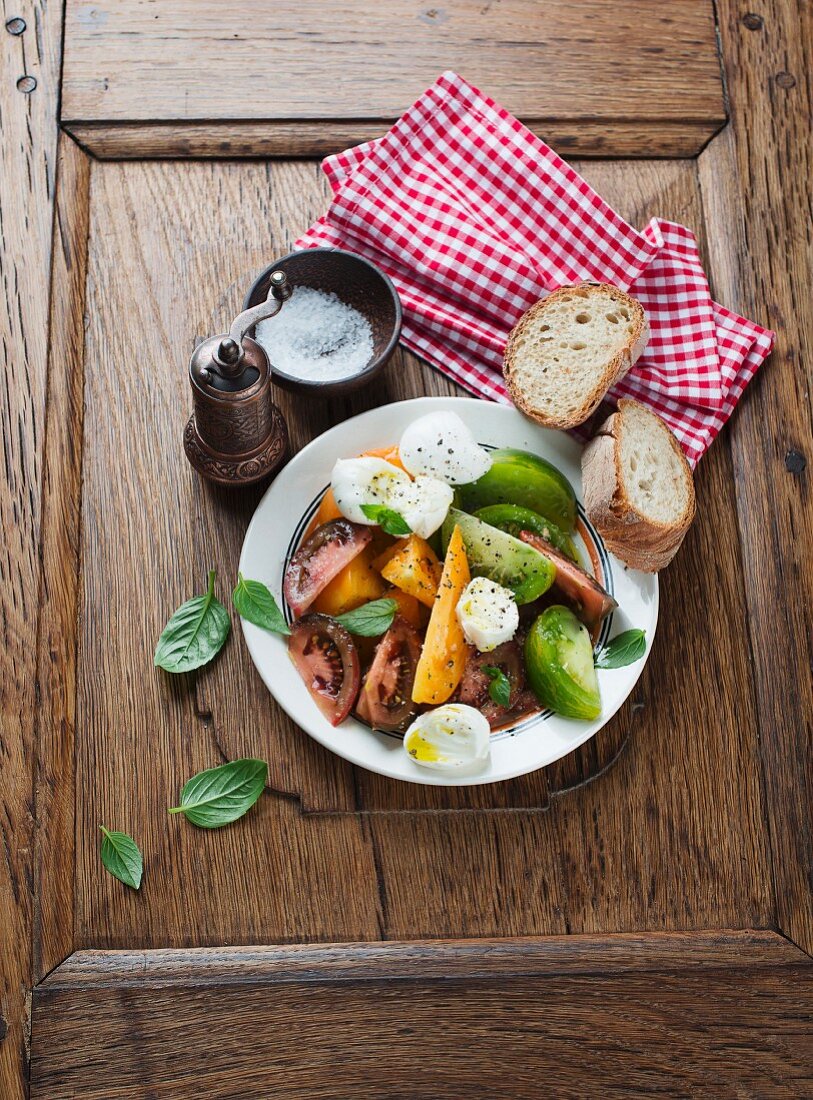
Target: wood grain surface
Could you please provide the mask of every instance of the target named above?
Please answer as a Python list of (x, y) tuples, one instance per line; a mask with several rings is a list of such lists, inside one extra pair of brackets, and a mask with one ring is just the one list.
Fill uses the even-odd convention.
[[(810, 963), (786, 937), (813, 953), (813, 648), (813, 531), (809, 503), (813, 318), (809, 297), (813, 12), (803, 0), (717, 0), (732, 123), (694, 161), (646, 158), (695, 154), (725, 120), (710, 3), (583, 5), (550, 4), (531, 21), (527, 2), (382, 5), (354, 18), (349, 3), (222, 7), (206, 0), (94, 5), (68, 0), (63, 121), (84, 145), (121, 163), (92, 162), (56, 132), (62, 9), (30, 0), (4, 7), (0, 83), (0, 242), (3, 447), (0, 691), (0, 1098), (27, 1095), (31, 986), (56, 967), (36, 991), (34, 1096), (335, 1095), (429, 1097), (570, 1095), (811, 1096)], [(717, 298), (779, 331), (777, 351), (696, 473), (700, 514), (674, 566), (661, 575), (661, 619), (651, 661), (632, 697), (600, 739), (543, 772), (509, 785), (455, 794), (410, 790), (354, 769), (324, 751), (281, 715), (254, 672), (237, 628), (220, 658), (197, 676), (173, 678), (152, 668), (154, 640), (171, 610), (203, 585), (211, 564), (227, 598), (244, 530), (262, 489), (233, 494), (204, 485), (184, 462), (180, 433), (190, 405), (184, 362), (196, 338), (224, 328), (252, 277), (324, 209), (328, 189), (315, 162), (222, 159), (327, 152), (378, 133), (447, 65), (484, 87), (569, 154), (615, 157), (576, 164), (600, 192), (639, 226), (654, 212), (697, 231)], [(242, 822), (211, 833), (165, 814), (193, 772), (248, 751), (269, 759), (269, 790)], [(335, 422), (384, 401), (458, 390), (402, 351), (366, 393), (325, 406), (280, 395), (297, 448)], [(136, 895), (101, 869), (98, 824), (130, 831), (145, 851), (145, 884)]]
[(718, 6), (733, 114), (732, 126), (699, 159), (717, 292), (727, 301), (777, 330), (777, 341), (770, 365), (758, 377), (734, 422), (732, 452), (743, 560), (753, 678), (762, 735), (760, 745), (779, 926), (807, 951), (813, 952), (813, 574), (810, 568), (813, 540), (810, 483), (813, 454), (813, 311), (808, 287), (813, 261), (810, 203), (813, 162), (810, 121), (813, 110), (810, 69), (813, 52), (813, 11), (809, 3), (768, 0), (752, 12), (746, 4), (723, 0)]
[[(88, 268), (82, 548), (77, 769), (83, 779), (78, 821), (77, 926), (79, 945), (107, 946), (541, 934), (587, 931), (762, 926), (771, 921), (770, 879), (758, 769), (758, 741), (747, 656), (738, 642), (746, 629), (730, 461), (724, 441), (703, 461), (698, 482), (700, 498), (715, 504), (702, 511), (676, 567), (663, 575), (663, 614), (648, 672), (615, 728), (627, 744), (617, 763), (596, 786), (579, 786), (544, 812), (529, 812), (519, 796), (515, 813), (303, 815), (302, 808), (385, 811), (430, 808), (423, 793), (363, 775), (321, 749), (283, 718), (251, 667), (238, 629), (219, 659), (195, 678), (171, 678), (150, 665), (155, 639), (169, 613), (217, 567), (221, 595), (232, 586), (243, 533), (261, 490), (233, 494), (206, 486), (181, 459), (180, 433), (189, 405), (184, 359), (198, 335), (222, 329), (257, 269), (282, 252), (324, 204), (327, 190), (316, 165), (297, 163), (129, 163), (92, 166)], [(271, 792), (243, 822), (218, 834), (202, 832), (164, 813), (188, 775), (223, 758), (250, 752), (269, 760)], [(703, 228), (694, 168), (689, 162), (591, 163), (591, 181), (638, 222), (655, 209)], [(324, 405), (279, 394), (297, 447), (331, 424), (373, 404), (451, 388), (413, 358), (402, 354), (382, 381), (355, 397)], [(137, 896), (100, 872), (98, 823), (132, 832), (148, 857), (145, 884)], [(472, 796), (472, 805), (499, 810), (512, 806), (512, 788)], [(554, 773), (556, 786), (580, 782), (567, 763)], [(98, 608), (114, 608), (115, 630), (104, 629)], [(699, 647), (711, 620), (716, 624), (713, 646)], [(547, 805), (548, 790), (538, 786), (539, 806)]]
[[(663, 1095), (799, 1097), (813, 1086), (808, 1050), (812, 1034), (813, 970), (803, 954), (773, 933), (566, 938), (543, 941), (495, 941), (197, 952), (79, 953), (36, 990), (32, 1097), (50, 1100), (65, 1098), (233, 1096), (403, 1098), (407, 1100), (484, 1096), (517, 1100), (547, 1094), (559, 1097)], [(115, 1082), (106, 1069), (115, 1060)]]
[(666, 932), (557, 936), (538, 938), (429, 940), (205, 948), (103, 951), (83, 950), (73, 953), (40, 983), (39, 989), (46, 994), (140, 987), (182, 986), (188, 988), (247, 984), (251, 982), (324, 982), (476, 978), (490, 980), (514, 975), (545, 977), (676, 970), (682, 973), (705, 970), (768, 969), (778, 966), (806, 966), (806, 956), (787, 939), (770, 930), (728, 930), (697, 932)]
[(103, 6), (67, 0), (62, 122), (92, 151), (106, 156), (229, 155), (319, 155), (379, 135), (443, 71), (451, 68), (484, 89), (565, 152), (587, 155), (693, 156), (726, 121), (712, 7), (706, 0), (675, 0), (667, 4), (582, 0), (576, 17), (566, 0), (550, 0), (541, 7), (530, 0), (452, 0), (436, 7), (412, 0), (360, 6), (348, 0), (304, 0), (266, 4), (242, 0), (225, 7), (215, 0), (136, 0)]
[[(328, 126), (321, 122), (277, 120), (248, 121), (104, 122), (65, 120), (62, 126), (92, 156), (101, 159), (229, 158), (322, 157), (382, 135), (392, 120), (378, 122), (331, 120)], [(562, 155), (595, 158), (695, 157), (725, 120), (701, 121), (691, 119), (647, 121), (582, 118), (549, 118), (523, 121)], [(424, 89), (414, 86), (413, 99)]]
[(59, 141), (54, 242), (50, 294), (50, 335), (48, 357), (48, 391), (42, 484), (42, 516), (40, 608), (37, 654), (37, 679), (35, 804), (37, 827), (34, 854), (34, 872), (36, 899), (34, 937), (34, 979), (39, 979), (64, 959), (73, 948), (75, 855), (75, 715), (77, 676), (77, 621), (80, 568), (80, 518), (83, 415), (84, 411), (84, 315), (88, 237), (90, 162), (72, 140), (63, 134)]
[(4, 2), (0, 40), (0, 123), (3, 132), (0, 171), (0, 369), (2, 376), (0, 411), (3, 445), (3, 479), (0, 494), (0, 528), (3, 534), (0, 556), (0, 859), (0, 1097), (11, 1100), (24, 1095), (27, 1067), (29, 989), (32, 983), (32, 926), (35, 908), (33, 879), (34, 821), (34, 719), (36, 710), (37, 596), (38, 591), (43, 431), (45, 416), (48, 327), (48, 298), (57, 138), (56, 119), (62, 15), (57, 5), (33, 1), (20, 7)]

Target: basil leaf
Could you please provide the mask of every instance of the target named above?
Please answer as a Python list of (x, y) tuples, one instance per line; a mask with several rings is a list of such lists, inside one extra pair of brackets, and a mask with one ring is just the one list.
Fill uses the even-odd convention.
[(365, 637), (376, 637), (386, 632), (391, 626), (397, 611), (397, 604), (395, 600), (390, 598), (382, 598), (367, 603), (357, 608), (336, 617), (337, 621), (342, 625), (352, 634)]
[(169, 809), (170, 814), (183, 813), (192, 824), (204, 828), (216, 828), (230, 823), (242, 817), (260, 797), (264, 788), (268, 769), (264, 761), (249, 758), (236, 760), (219, 767), (200, 772), (188, 781), (182, 789), (180, 805)]
[(141, 883), (143, 868), (143, 860), (141, 852), (135, 842), (125, 833), (109, 830), (103, 826), (99, 826), (104, 835), (100, 851), (102, 861), (108, 872), (120, 881), (135, 890), (139, 889)]
[(155, 650), (154, 665), (172, 673), (187, 672), (208, 663), (221, 649), (229, 633), (231, 621), (225, 608), (214, 596), (215, 570), (209, 572), (208, 592), (201, 596), (197, 596), (181, 605), (172, 616), (160, 636)]
[(646, 650), (645, 632), (639, 629), (630, 629), (620, 634), (610, 641), (599, 653), (595, 659), (595, 667), (602, 669), (614, 669), (624, 667), (637, 661), (642, 658)]
[(373, 520), (385, 533), (395, 536), (402, 537), (411, 534), (411, 529), (399, 512), (382, 505), (375, 505), (361, 504), (361, 510), (367, 518)]
[(291, 632), (274, 597), (266, 585), (258, 581), (245, 579), (242, 574), (238, 572), (238, 583), (233, 593), (232, 599), (234, 607), (243, 619), (269, 631), (289, 636)]
[(489, 695), (492, 701), (503, 707), (509, 707), (511, 688), (510, 680), (502, 670), (495, 666), (483, 666), (482, 670), (490, 678), (489, 691)]

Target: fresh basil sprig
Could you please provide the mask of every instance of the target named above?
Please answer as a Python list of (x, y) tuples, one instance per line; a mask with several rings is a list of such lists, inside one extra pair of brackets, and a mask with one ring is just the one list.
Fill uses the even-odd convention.
[(264, 788), (268, 770), (266, 762), (255, 759), (247, 758), (235, 760), (219, 767), (200, 772), (189, 780), (182, 789), (180, 805), (169, 809), (170, 814), (183, 813), (192, 824), (203, 828), (216, 828), (230, 823), (242, 817), (258, 800)]
[(373, 521), (386, 533), (393, 536), (402, 537), (411, 534), (411, 529), (400, 513), (383, 505), (369, 504), (361, 504), (361, 510), (367, 518)]
[(376, 637), (386, 632), (391, 626), (397, 611), (397, 602), (391, 598), (381, 598), (367, 603), (357, 608), (336, 617), (337, 621), (342, 625), (352, 634), (365, 637)]
[(495, 666), (482, 666), (483, 672), (488, 676), (490, 681), (489, 688), (489, 695), (492, 701), (503, 707), (509, 707), (511, 688), (510, 680), (502, 670)]
[(266, 585), (261, 582), (244, 578), (242, 573), (238, 573), (238, 583), (233, 593), (232, 599), (234, 607), (243, 619), (269, 631), (283, 635), (290, 635), (291, 632), (274, 597)]
[(142, 854), (136, 843), (125, 833), (109, 830), (104, 826), (100, 826), (103, 836), (100, 852), (102, 861), (108, 872), (121, 882), (135, 890), (140, 888), (143, 870), (143, 859)]
[(646, 650), (645, 632), (639, 629), (631, 629), (621, 633), (609, 642), (597, 655), (594, 662), (596, 667), (602, 669), (615, 669), (624, 667), (637, 661), (642, 658)]
[(207, 593), (188, 600), (175, 611), (160, 636), (155, 651), (154, 664), (172, 673), (183, 673), (197, 668), (207, 663), (220, 651), (228, 636), (230, 628), (230, 620), (227, 610), (214, 596), (215, 570), (210, 570)]

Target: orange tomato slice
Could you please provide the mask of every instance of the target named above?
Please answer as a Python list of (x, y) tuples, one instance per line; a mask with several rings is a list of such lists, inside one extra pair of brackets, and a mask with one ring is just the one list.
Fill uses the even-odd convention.
[(391, 584), (417, 599), (428, 607), (433, 608), (441, 577), (442, 568), (438, 559), (428, 542), (417, 535), (413, 534), (396, 546), (388, 549), (376, 559), (375, 564), (380, 567), (381, 575)]

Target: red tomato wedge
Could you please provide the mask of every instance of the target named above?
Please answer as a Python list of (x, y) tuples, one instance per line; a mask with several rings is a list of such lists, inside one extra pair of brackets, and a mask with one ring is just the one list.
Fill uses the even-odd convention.
[[(500, 645), (493, 651), (482, 653), (472, 648), (466, 664), (457, 697), (461, 703), (475, 707), (487, 718), (492, 730), (498, 729), (523, 715), (539, 709), (539, 705), (532, 693), (527, 688), (521, 643), (516, 638)], [(505, 707), (491, 699), (490, 692), (491, 678), (483, 669), (488, 668), (499, 668), (507, 676), (510, 686), (509, 706)]]
[(336, 726), (348, 716), (357, 696), (361, 679), (358, 652), (349, 632), (335, 620), (320, 614), (309, 614), (294, 623), (288, 641), (288, 649), (292, 660), (316, 704), (332, 725)]
[(376, 729), (391, 732), (405, 732), (417, 712), (417, 707), (412, 703), (411, 696), (417, 666), (421, 651), (421, 639), (414, 627), (400, 616), (396, 616), (392, 625), (377, 645), (372, 663), (362, 686), (357, 707), (357, 715)]
[(523, 530), (520, 534), (521, 539), (541, 552), (553, 563), (556, 569), (555, 585), (561, 594), (571, 605), (575, 613), (590, 630), (594, 631), (604, 618), (608, 614), (618, 606), (616, 602), (597, 581), (578, 565), (561, 553), (549, 542), (537, 534)]
[(370, 527), (352, 523), (345, 519), (336, 519), (322, 525), (301, 545), (292, 558), (285, 573), (283, 592), (286, 600), (297, 618), (307, 610), (316, 598), (341, 570), (371, 542), (374, 533)]

